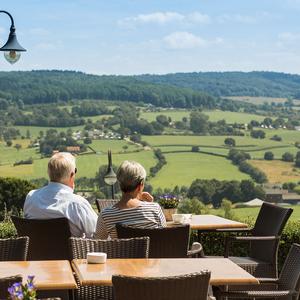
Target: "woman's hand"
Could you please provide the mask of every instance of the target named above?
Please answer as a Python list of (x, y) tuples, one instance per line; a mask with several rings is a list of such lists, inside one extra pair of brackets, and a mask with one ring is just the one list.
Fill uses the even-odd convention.
[(150, 193), (146, 192), (142, 192), (139, 196), (138, 199), (142, 201), (151, 202), (153, 202), (154, 198), (153, 197)]

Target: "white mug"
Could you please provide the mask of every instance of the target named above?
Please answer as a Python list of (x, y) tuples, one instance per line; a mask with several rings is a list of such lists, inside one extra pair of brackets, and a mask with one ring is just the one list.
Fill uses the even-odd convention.
[(182, 224), (184, 222), (185, 218), (183, 214), (173, 214), (172, 217), (174, 223), (178, 224)]
[(103, 252), (91, 252), (87, 253), (87, 263), (95, 263), (93, 264), (101, 263), (105, 263), (107, 258), (107, 254)]

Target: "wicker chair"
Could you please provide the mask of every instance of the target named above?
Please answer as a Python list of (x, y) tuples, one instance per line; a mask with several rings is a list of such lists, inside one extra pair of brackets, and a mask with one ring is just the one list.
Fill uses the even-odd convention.
[(99, 214), (104, 208), (112, 206), (120, 201), (117, 199), (96, 199), (95, 201)]
[(26, 235), (25, 237), (14, 238), (4, 239), (0, 239), (0, 261), (23, 261), (27, 259), (28, 249), (29, 243), (29, 239)]
[[(234, 262), (256, 277), (271, 277), (275, 278), (278, 276), (277, 257), (279, 242), (282, 231), (290, 216), (293, 210), (290, 208), (284, 208), (279, 206), (264, 202), (260, 210), (253, 229), (248, 229), (234, 230), (236, 232), (246, 232), (247, 236), (232, 236), (226, 237), (225, 248), (225, 257), (228, 257)], [(229, 250), (230, 243), (235, 241), (250, 242), (249, 253), (249, 257), (229, 257)], [(222, 232), (231, 232), (232, 230), (224, 230), (223, 228)]]
[[(85, 259), (88, 252), (103, 252), (107, 253), (107, 258), (147, 258), (149, 251), (149, 238), (147, 237), (127, 239), (101, 240), (74, 238), (73, 237), (69, 239), (72, 252), (72, 259)], [(112, 287), (81, 286), (80, 285), (78, 278), (76, 278), (78, 285), (79, 289), (75, 290), (75, 299), (85, 300), (100, 299), (112, 299)]]
[(143, 278), (141, 277), (132, 277), (117, 275), (112, 277), (112, 281), (114, 290), (114, 299), (117, 300), (181, 300), (207, 300), (208, 288), (210, 277), (210, 272), (206, 271), (202, 272), (189, 274), (179, 276)]
[(190, 228), (189, 224), (174, 226), (175, 227), (152, 228), (153, 229), (145, 228), (139, 228), (133, 227), (129, 224), (122, 224), (118, 223), (116, 227), (118, 238), (127, 238), (147, 236), (151, 238), (150, 239), (149, 258), (182, 258), (187, 257), (196, 256), (202, 251), (202, 247), (198, 242), (195, 250), (188, 250)]
[(298, 299), (299, 294), (300, 290), (300, 244), (293, 244), (286, 259), (279, 278), (278, 279), (270, 278), (271, 279), (263, 278), (260, 279), (260, 285), (251, 287), (251, 290), (239, 290), (229, 291), (225, 292), (220, 289), (215, 289), (215, 296), (217, 296), (217, 299), (230, 298), (246, 299), (263, 298), (263, 299), (268, 298), (277, 299), (294, 300)]
[(0, 299), (9, 299), (9, 295), (8, 288), (13, 285), (13, 284), (18, 282), (22, 282), (22, 276), (20, 275), (15, 275), (17, 276), (12, 276), (8, 277), (0, 278)]
[(28, 258), (30, 260), (59, 260), (70, 259), (69, 245), (68, 240), (71, 235), (68, 221), (66, 218), (48, 219), (44, 220), (34, 219), (27, 219), (11, 216), (12, 220), (16, 228), (19, 235), (24, 235), (29, 236), (30, 240)]

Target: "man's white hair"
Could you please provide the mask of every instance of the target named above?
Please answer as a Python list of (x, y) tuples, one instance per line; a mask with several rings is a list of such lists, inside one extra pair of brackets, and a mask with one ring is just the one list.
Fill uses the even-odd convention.
[(50, 180), (50, 181), (57, 182), (62, 182), (70, 177), (71, 173), (76, 171), (75, 170), (76, 166), (75, 162), (75, 158), (71, 153), (65, 152), (61, 152), (54, 154), (50, 159), (48, 163), (48, 173)]

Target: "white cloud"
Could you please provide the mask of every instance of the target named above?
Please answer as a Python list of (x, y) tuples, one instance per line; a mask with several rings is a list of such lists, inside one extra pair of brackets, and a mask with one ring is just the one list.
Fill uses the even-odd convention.
[(165, 43), (166, 43), (169, 48), (176, 49), (189, 49), (194, 48), (203, 47), (207, 45), (207, 41), (191, 33), (187, 32), (175, 32), (163, 38)]
[(210, 23), (210, 18), (209, 16), (205, 14), (201, 14), (200, 12), (195, 12), (185, 15), (175, 12), (154, 12), (156, 13), (144, 14), (140, 14), (134, 17), (130, 17), (123, 19), (118, 22), (119, 25), (128, 27), (133, 26), (137, 24), (145, 24), (150, 23), (155, 24), (162, 25), (173, 22), (179, 22), (202, 23)]
[(206, 47), (211, 45), (215, 45), (224, 43), (224, 42), (223, 38), (219, 37), (216, 38), (211, 40), (204, 39), (192, 33), (183, 31), (179, 31), (171, 33), (163, 38), (163, 41), (168, 48), (175, 49), (186, 49), (201, 48)]
[(279, 40), (285, 42), (292, 42), (299, 41), (300, 39), (300, 33), (284, 32), (278, 35)]
[(254, 16), (250, 16), (237, 14), (235, 15), (224, 14), (217, 17), (217, 21), (220, 23), (234, 22), (241, 23), (249, 24), (253, 24), (257, 22), (257, 18)]

